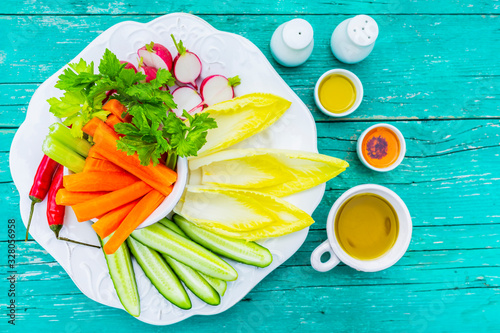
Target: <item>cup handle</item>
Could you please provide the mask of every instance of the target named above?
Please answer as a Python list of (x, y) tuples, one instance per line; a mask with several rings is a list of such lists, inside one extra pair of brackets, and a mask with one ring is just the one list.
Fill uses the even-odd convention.
[[(339, 258), (335, 255), (330, 245), (328, 240), (326, 240), (313, 251), (311, 255), (311, 264), (313, 268), (317, 271), (321, 272), (325, 272), (330, 270), (339, 264), (340, 262)], [(321, 256), (326, 252), (330, 252), (330, 258), (328, 261), (324, 262), (321, 261)]]

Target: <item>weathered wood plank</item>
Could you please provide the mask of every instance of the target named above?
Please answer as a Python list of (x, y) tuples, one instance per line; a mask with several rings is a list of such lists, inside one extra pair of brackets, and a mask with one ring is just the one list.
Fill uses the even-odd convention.
[[(5, 106), (0, 106), (0, 127), (16, 128), (20, 126), (25, 119), (27, 110), (27, 106), (10, 105)], [(28, 96), (31, 98), (31, 95)]]
[[(273, 328), (279, 332), (289, 331), (299, 324), (314, 324), (316, 331), (327, 331), (332, 321), (350, 330), (386, 331), (385, 327), (371, 326), (366, 323), (385, 323), (396, 331), (415, 331), (427, 319), (428, 329), (439, 327), (438, 316), (452, 317), (454, 312), (469, 313), (465, 316), (456, 316), (461, 325), (465, 325), (479, 314), (486, 316), (484, 326), (493, 323), (493, 315), (500, 307), (495, 300), (499, 292), (500, 268), (496, 260), (500, 248), (487, 250), (473, 249), (454, 251), (411, 251), (395, 266), (388, 270), (372, 274), (357, 272), (345, 266), (341, 266), (329, 273), (317, 273), (308, 265), (309, 249), (299, 251), (292, 259), (265, 279), (235, 307), (216, 317), (217, 322), (223, 322), (226, 327), (234, 327), (242, 323), (243, 329), (260, 331)], [(18, 265), (19, 278), (17, 286), (18, 325), (28, 330), (35, 323), (45, 325), (55, 324), (67, 326), (70, 322), (81, 328), (90, 329), (95, 325), (106, 327), (112, 321), (128, 322), (133, 329), (146, 328), (145, 324), (136, 321), (121, 311), (97, 304), (80, 293), (57, 263), (50, 262), (50, 257), (42, 251), (36, 243), (18, 243), (18, 256), (28, 256), (35, 263)], [(214, 318), (196, 317), (174, 326), (188, 332), (192, 330), (211, 332), (221, 327), (212, 325)], [(268, 317), (265, 324), (257, 320), (263, 316)], [(363, 312), (364, 321), (355, 320)], [(64, 309), (63, 313), (54, 311), (54, 307)], [(301, 264), (292, 265), (297, 256)], [(5, 243), (0, 243), (0, 250), (5, 250)], [(309, 237), (304, 247), (311, 245)], [(278, 320), (285, 322), (277, 327)], [(1, 322), (0, 327), (5, 327), (7, 323)], [(38, 287), (32, 287), (35, 280)], [(323, 316), (328, 315), (329, 321)]]
[[(317, 110), (313, 100), (314, 81), (326, 70), (336, 67), (347, 68), (356, 73), (364, 84), (365, 96), (360, 108), (345, 120), (360, 119), (414, 119), (499, 117), (500, 108), (498, 82), (500, 71), (495, 44), (500, 46), (500, 35), (496, 33), (497, 16), (465, 15), (434, 16), (420, 15), (374, 15), (379, 23), (382, 33), (372, 54), (368, 59), (358, 65), (344, 65), (335, 60), (328, 46), (333, 26), (348, 16), (342, 15), (306, 16), (315, 29), (316, 46), (311, 59), (301, 67), (291, 69), (282, 67), (271, 61), (285, 80), (297, 93), (312, 111), (316, 120), (332, 120)], [(0, 69), (4, 75), (0, 79), (0, 83), (41, 82), (71, 59), (102, 31), (114, 24), (123, 21), (124, 17), (106, 16), (93, 16), (91, 20), (80, 16), (2, 16), (0, 20), (0, 33), (7, 37), (0, 62)], [(201, 16), (218, 29), (234, 32), (250, 39), (271, 59), (268, 43), (272, 32), (279, 24), (292, 18), (292, 16), (271, 16), (249, 15), (213, 16)], [(2, 88), (0, 105), (25, 105), (34, 86), (30, 84), (24, 87), (8, 85)], [(126, 19), (146, 22), (153, 18), (149, 16), (130, 16)], [(462, 26), (467, 26), (474, 34), (463, 34)], [(325, 21), (333, 23), (329, 29), (324, 26)], [(261, 32), (269, 30), (269, 35)], [(34, 51), (41, 49), (45, 52)]]
[(111, 15), (150, 14), (166, 14), (174, 12), (189, 12), (195, 14), (234, 14), (235, 12), (249, 14), (272, 14), (276, 15), (285, 14), (312, 14), (339, 13), (343, 14), (362, 13), (370, 14), (405, 13), (411, 14), (418, 13), (435, 13), (439, 14), (452, 13), (499, 13), (498, 0), (489, 1), (485, 0), (477, 1), (442, 1), (423, 0), (413, 1), (387, 0), (338, 1), (324, 2), (291, 0), (276, 2), (265, 2), (248, 0), (238, 1), (237, 9), (225, 3), (200, 2), (195, 0), (187, 0), (180, 2), (165, 2), (157, 0), (149, 1), (146, 7), (143, 2), (137, 0), (127, 1), (126, 3), (117, 1), (103, 3), (96, 1), (73, 1), (69, 2), (61, 0), (55, 1), (43, 0), (32, 1), (26, 0), (22, 1), (8, 0), (0, 10), (0, 14), (73, 14), (98, 15), (107, 14)]

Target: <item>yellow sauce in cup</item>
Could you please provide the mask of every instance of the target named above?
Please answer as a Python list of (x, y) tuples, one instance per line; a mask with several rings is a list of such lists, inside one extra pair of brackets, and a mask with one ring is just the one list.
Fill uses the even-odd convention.
[(323, 107), (330, 112), (335, 113), (342, 113), (347, 111), (354, 105), (356, 98), (356, 90), (354, 84), (345, 76), (338, 74), (333, 74), (326, 77), (320, 84), (318, 93), (320, 102)]

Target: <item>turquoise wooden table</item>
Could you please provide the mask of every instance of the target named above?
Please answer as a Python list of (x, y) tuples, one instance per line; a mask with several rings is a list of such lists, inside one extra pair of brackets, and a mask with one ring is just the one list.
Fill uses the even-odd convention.
[[(156, 0), (146, 1), (21, 1), (7, 0), (0, 7), (0, 192), (2, 223), (0, 234), (1, 300), (0, 331), (35, 332), (53, 330), (64, 332), (152, 331), (213, 332), (227, 331), (250, 332), (332, 331), (373, 332), (449, 332), (494, 331), (500, 328), (500, 83), (500, 32), (500, 2), (491, 0), (339, 1), (332, 2), (243, 0), (235, 2), (186, 1), (171, 3)], [(76, 55), (92, 40), (108, 27), (125, 20), (147, 22), (163, 14), (179, 11), (197, 14), (218, 29), (242, 35), (257, 45), (271, 61), (282, 77), (308, 106), (317, 123), (319, 152), (347, 160), (351, 166), (345, 173), (329, 182), (324, 198), (313, 216), (315, 220), (305, 243), (295, 255), (256, 286), (242, 301), (226, 312), (212, 317), (193, 317), (172, 327), (149, 326), (116, 309), (103, 306), (82, 295), (60, 266), (35, 242), (22, 242), (25, 230), (20, 218), (17, 191), (12, 182), (8, 165), (10, 144), (17, 128), (24, 120), (28, 103), (33, 93), (42, 82)], [(364, 183), (378, 183), (396, 191), (408, 205), (414, 224), (412, 240), (407, 254), (392, 268), (376, 273), (361, 273), (343, 265), (328, 273), (316, 273), (309, 264), (310, 252), (326, 238), (325, 221), (331, 205), (346, 189)], [(337, 67), (349, 69), (359, 76), (364, 85), (365, 95), (360, 108), (349, 117), (337, 120), (326, 117), (315, 107), (312, 95), (315, 82), (324, 71)], [(355, 153), (356, 139), (364, 129), (381, 120), (397, 126), (407, 138), (407, 156), (397, 169), (386, 174), (373, 172), (362, 166)], [(356, 65), (344, 65), (334, 58), (329, 48), (329, 40), (334, 27), (343, 20), (358, 14), (369, 14), (379, 23), (380, 35), (373, 52), (366, 60)], [(296, 17), (307, 19), (315, 30), (315, 49), (308, 62), (299, 68), (283, 68), (272, 59), (268, 44), (277, 25)], [(15, 326), (10, 325), (6, 316), (8, 301), (8, 222), (15, 219), (17, 282), (15, 286), (16, 317)]]

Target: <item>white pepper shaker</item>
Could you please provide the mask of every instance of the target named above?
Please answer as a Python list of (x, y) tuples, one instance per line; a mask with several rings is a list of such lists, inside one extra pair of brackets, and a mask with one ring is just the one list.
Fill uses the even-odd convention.
[(378, 26), (374, 19), (366, 15), (359, 15), (345, 20), (338, 25), (334, 31), (331, 38), (331, 48), (334, 55), (339, 61), (349, 64), (357, 63), (365, 59), (372, 51), (379, 32)]
[(312, 52), (314, 46), (313, 29), (311, 25), (304, 19), (294, 19), (280, 25), (273, 34), (270, 44), (272, 54), (276, 61), (280, 64), (287, 67), (293, 67), (298, 66), (306, 62)]

